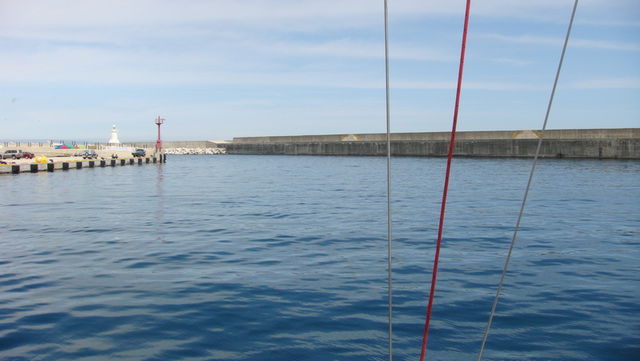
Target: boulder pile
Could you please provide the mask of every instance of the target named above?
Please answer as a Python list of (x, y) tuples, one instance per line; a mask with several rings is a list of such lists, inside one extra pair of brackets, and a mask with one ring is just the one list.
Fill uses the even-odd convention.
[(209, 155), (226, 154), (226, 148), (167, 148), (163, 150), (166, 154), (173, 155)]

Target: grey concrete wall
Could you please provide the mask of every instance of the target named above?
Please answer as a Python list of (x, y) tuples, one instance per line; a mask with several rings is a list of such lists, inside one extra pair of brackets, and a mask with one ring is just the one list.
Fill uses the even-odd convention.
[[(297, 142), (285, 143), (281, 142), (267, 143), (232, 143), (225, 146), (229, 154), (322, 155), (386, 156), (386, 142), (362, 141), (342, 141), (340, 142)], [(615, 139), (601, 138), (599, 139), (545, 139), (542, 144), (541, 157), (566, 158), (627, 159), (640, 159), (640, 139)], [(455, 150), (456, 156), (477, 157), (534, 157), (537, 145), (538, 139), (481, 139), (477, 140), (457, 140)], [(392, 141), (392, 156), (446, 156), (448, 148), (448, 141), (440, 140), (433, 141), (418, 140), (414, 141)]]
[[(237, 137), (233, 139), (233, 143), (310, 143), (333, 142), (373, 142), (386, 141), (386, 135), (382, 133), (373, 133), (369, 134), (345, 134), (323, 135), (279, 136), (255, 137)], [(580, 129), (546, 130), (544, 139), (636, 139), (640, 138), (640, 128), (623, 128), (619, 129)], [(456, 139), (460, 140), (529, 139), (538, 139), (540, 132), (536, 130), (510, 130), (508, 131), (477, 131), (457, 132)], [(448, 141), (450, 137), (450, 132), (420, 132), (418, 133), (393, 133), (391, 139), (395, 141)]]

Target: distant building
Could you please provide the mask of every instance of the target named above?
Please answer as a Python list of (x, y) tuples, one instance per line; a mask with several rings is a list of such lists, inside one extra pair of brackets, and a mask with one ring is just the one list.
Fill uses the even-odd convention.
[(118, 133), (115, 125), (113, 125), (112, 129), (111, 136), (108, 142), (110, 144), (120, 144), (119, 138), (118, 137)]

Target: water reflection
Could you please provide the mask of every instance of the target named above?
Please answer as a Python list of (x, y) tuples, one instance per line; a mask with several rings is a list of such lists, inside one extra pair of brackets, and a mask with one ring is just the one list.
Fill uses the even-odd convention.
[(161, 163), (159, 166), (155, 167), (157, 172), (156, 175), (156, 194), (155, 194), (157, 202), (156, 201), (155, 222), (155, 231), (157, 236), (157, 240), (163, 243), (168, 243), (166, 240), (164, 231), (163, 226), (165, 222), (165, 197), (164, 193), (165, 181), (164, 168)]

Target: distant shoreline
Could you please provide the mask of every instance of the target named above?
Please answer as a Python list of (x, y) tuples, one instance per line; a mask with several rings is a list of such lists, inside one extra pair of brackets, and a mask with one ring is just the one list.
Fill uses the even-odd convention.
[[(214, 149), (223, 149), (228, 154), (263, 155), (309, 155), (382, 156), (386, 155), (386, 133), (367, 133), (365, 134), (345, 134), (278, 136), (236, 137), (231, 141), (164, 141), (163, 145), (165, 149), (198, 149), (205, 154)], [(561, 129), (547, 130), (544, 135), (540, 156), (544, 158), (632, 159), (640, 160), (640, 128), (616, 128), (614, 129)], [(533, 157), (541, 134), (539, 130), (509, 130), (505, 131), (463, 131), (456, 134), (455, 156), (462, 157)], [(392, 156), (438, 157), (446, 155), (450, 132), (421, 132), (419, 133), (391, 133)], [(154, 149), (154, 142), (127, 142), (120, 145), (138, 148)], [(15, 147), (25, 147), (27, 142), (0, 142), (0, 150)], [(86, 143), (90, 149), (104, 147), (106, 143)], [(50, 146), (50, 141), (31, 145), (42, 147)]]

